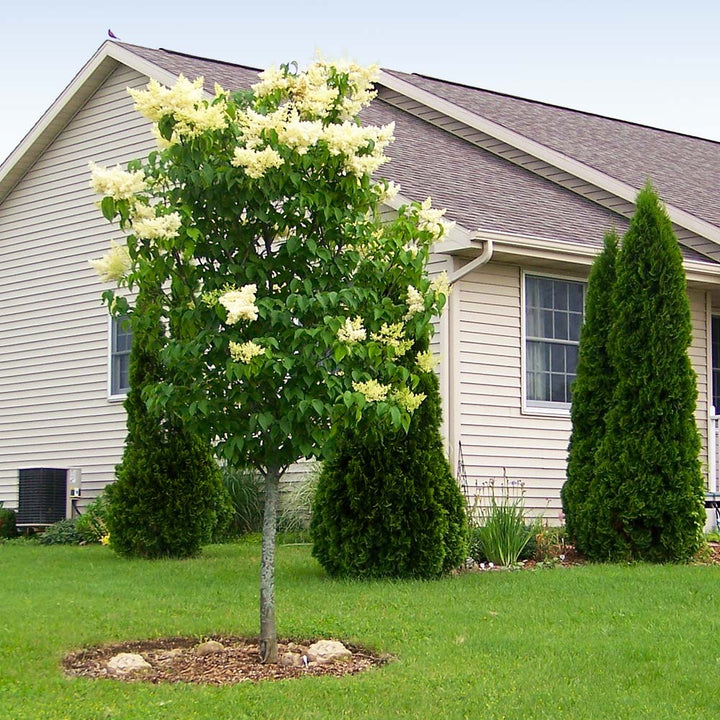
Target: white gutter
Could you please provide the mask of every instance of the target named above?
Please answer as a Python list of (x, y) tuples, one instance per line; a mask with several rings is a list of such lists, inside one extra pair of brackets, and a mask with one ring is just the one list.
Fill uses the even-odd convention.
[[(448, 400), (447, 407), (448, 419), (447, 423), (448, 431), (448, 454), (453, 471), (456, 475), (458, 469), (459, 445), (461, 438), (461, 372), (460, 349), (460, 287), (453, 287), (460, 280), (476, 269), (489, 262), (492, 257), (494, 248), (493, 240), (488, 238), (485, 243), (481, 254), (461, 267), (449, 274), (448, 280), (452, 290), (448, 299), (447, 321), (445, 325), (444, 343), (447, 360), (448, 376), (447, 384)], [(451, 262), (456, 263), (454, 257)]]

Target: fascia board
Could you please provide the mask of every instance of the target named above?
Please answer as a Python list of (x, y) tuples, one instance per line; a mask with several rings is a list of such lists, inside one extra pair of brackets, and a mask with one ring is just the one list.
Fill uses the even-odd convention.
[[(634, 187), (577, 160), (490, 120), (391, 75), (381, 69), (377, 82), (385, 87), (408, 97), (524, 152), (629, 202), (634, 204), (639, 188)], [(670, 219), (678, 225), (687, 229), (720, 245), (720, 228), (673, 205), (664, 203)]]

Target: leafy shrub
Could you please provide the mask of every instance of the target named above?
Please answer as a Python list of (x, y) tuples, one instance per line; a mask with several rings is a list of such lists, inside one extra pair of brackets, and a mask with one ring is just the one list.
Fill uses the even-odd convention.
[(39, 543), (45, 545), (63, 544), (67, 545), (79, 544), (84, 540), (78, 531), (76, 527), (76, 521), (73, 519), (66, 519), (57, 522), (47, 527), (39, 538)]
[(2, 503), (0, 501), (0, 538), (7, 539), (17, 536), (16, 519), (16, 514), (13, 510), (2, 507)]
[(237, 537), (251, 533), (261, 532), (263, 517), (263, 481), (257, 472), (249, 468), (233, 468), (223, 465), (221, 469), (224, 487), (231, 507), (229, 527), (227, 533), (229, 537)]
[(472, 555), (477, 561), (480, 556), (485, 561), (504, 566), (511, 566), (516, 564), (537, 533), (539, 525), (535, 523), (528, 524), (525, 519), (522, 483), (509, 482), (505, 479), (498, 489), (494, 480), (484, 484), (480, 494), (476, 496), (471, 516), (475, 526), (473, 532), (474, 550), (477, 556)]
[(370, 577), (434, 577), (458, 567), (466, 559), (467, 523), (463, 498), (446, 459), (439, 429), (441, 418), (437, 376), (433, 372), (423, 373), (416, 391), (427, 396), (414, 413), (407, 433), (393, 431), (382, 421), (366, 420), (355, 430), (346, 432), (340, 440), (336, 454), (325, 463), (318, 482), (311, 522), (313, 553), (330, 575), (365, 578)]
[(100, 543), (108, 536), (109, 532), (106, 523), (108, 508), (107, 497), (102, 493), (86, 507), (84, 512), (80, 516), (75, 519), (75, 529), (85, 543)]

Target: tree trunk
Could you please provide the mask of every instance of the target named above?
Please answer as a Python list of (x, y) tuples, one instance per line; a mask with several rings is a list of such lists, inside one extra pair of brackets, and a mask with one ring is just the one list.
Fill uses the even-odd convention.
[(274, 584), (275, 562), (275, 546), (280, 473), (279, 468), (268, 468), (265, 478), (265, 499), (262, 539), (260, 593), (260, 651), (261, 661), (265, 663), (277, 663), (278, 657), (275, 617)]

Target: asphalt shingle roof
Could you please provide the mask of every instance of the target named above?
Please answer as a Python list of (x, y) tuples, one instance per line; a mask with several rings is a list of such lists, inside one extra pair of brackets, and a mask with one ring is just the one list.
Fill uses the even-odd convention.
[[(394, 144), (387, 151), (392, 160), (380, 170), (383, 175), (400, 183), (404, 195), (419, 201), (430, 195), (435, 206), (447, 208), (447, 217), (474, 231), (478, 228), (600, 246), (604, 232), (614, 226), (621, 234), (627, 227), (627, 220), (611, 211), (378, 99), (363, 112), (362, 119), (375, 124), (396, 123)], [(650, 176), (664, 200), (720, 226), (720, 144), (708, 141), (426, 77), (385, 70), (395, 76), (639, 188)], [(170, 72), (192, 78), (204, 75), (206, 89), (212, 91), (215, 82), (230, 89), (247, 88), (257, 80), (258, 69), (197, 57), (162, 49), (158, 50), (122, 43), (128, 50)], [(693, 251), (685, 250), (685, 257), (708, 260)]]

